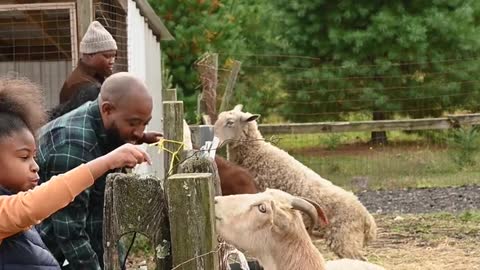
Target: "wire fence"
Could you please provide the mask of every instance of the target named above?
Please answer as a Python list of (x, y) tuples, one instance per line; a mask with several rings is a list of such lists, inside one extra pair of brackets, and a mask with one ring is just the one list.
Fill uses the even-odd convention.
[(58, 102), (58, 95), (64, 81), (76, 63), (78, 54), (76, 32), (75, 3), (38, 3), (34, 4), (0, 4), (0, 76), (11, 75), (29, 78), (45, 90), (46, 104), (49, 108), (55, 106)]
[(102, 0), (94, 4), (95, 15), (95, 19), (99, 21), (113, 36), (117, 44), (118, 49), (114, 67), (114, 72), (128, 71), (128, 54), (127, 31), (127, 16), (126, 12), (122, 6), (120, 6), (119, 2), (115, 0)]
[[(234, 60), (242, 61), (241, 70), (235, 88), (235, 103), (242, 103), (246, 111), (262, 114), (259, 123), (290, 123), (386, 120), (402, 120), (435, 118), (461, 114), (471, 114), (480, 112), (480, 83), (476, 75), (480, 72), (480, 57), (474, 56), (455, 59), (444, 59), (420, 60), (416, 62), (390, 62), (386, 60), (377, 60), (370, 64), (362, 64), (353, 62), (333, 63), (315, 57), (288, 55), (224, 54), (219, 54), (217, 102), (221, 100), (229, 76), (232, 70), (229, 64)], [(277, 146), (285, 150), (324, 177), (345, 188), (359, 192), (366, 189), (393, 189), (415, 187), (430, 187), (473, 184), (480, 184), (480, 147), (480, 135), (468, 125), (461, 129), (439, 130), (426, 128), (422, 130), (410, 130), (407, 125), (402, 129), (380, 133), (387, 139), (372, 145), (373, 138), (379, 135), (378, 130), (355, 132), (327, 133), (323, 130), (313, 131), (309, 134), (282, 133), (265, 135), (278, 141)]]

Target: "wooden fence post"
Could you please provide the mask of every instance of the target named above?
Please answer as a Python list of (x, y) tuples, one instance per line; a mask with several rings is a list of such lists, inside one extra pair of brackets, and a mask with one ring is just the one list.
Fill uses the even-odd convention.
[(172, 88), (170, 89), (166, 89), (165, 94), (165, 99), (162, 101), (177, 101), (177, 92), (176, 88)]
[(193, 147), (198, 149), (205, 144), (206, 141), (212, 141), (214, 136), (213, 126), (211, 125), (192, 125), (194, 126), (190, 126), (191, 134), (191, 136)]
[(204, 152), (196, 150), (192, 150), (186, 151), (185, 155), (187, 158), (183, 162), (178, 165), (177, 173), (212, 173), (212, 180), (216, 197), (222, 195), (220, 180), (217, 166), (216, 165), (215, 160), (211, 158)]
[(77, 25), (78, 43), (79, 44), (81, 39), (82, 39), (88, 28), (90, 24), (94, 19), (93, 0), (76, 0)]
[[(183, 101), (163, 101), (164, 125), (164, 138), (168, 140), (172, 140), (180, 142), (183, 142), (183, 121), (184, 117), (183, 108)], [(176, 166), (177, 165), (183, 151), (183, 145), (173, 143), (165, 142), (165, 148), (172, 152), (179, 151), (178, 160), (174, 160), (172, 164), (171, 160), (174, 158), (171, 153), (165, 151), (164, 156), (164, 160), (165, 170), (167, 175), (174, 174)]]
[(114, 173), (108, 175), (105, 191), (104, 222), (103, 233), (104, 257), (105, 269), (114, 270), (119, 270), (121, 269), (118, 251), (118, 242), (122, 236), (128, 233), (135, 232), (144, 234), (151, 242), (156, 254), (155, 258), (157, 270), (171, 270), (171, 264), (170, 235), (167, 213), (167, 205), (161, 181), (157, 178), (153, 177), (144, 178), (137, 174), (128, 174)]
[(236, 60), (233, 62), (233, 66), (227, 84), (221, 103), (219, 112), (221, 112), (229, 110), (230, 108), (233, 96), (234, 88), (239, 72), (240, 72), (241, 62)]
[(218, 270), (217, 250), (217, 243), (215, 230), (214, 205), (214, 193), (211, 173), (197, 173), (193, 174), (176, 174), (171, 176), (166, 180), (165, 187), (169, 209), (169, 217), (172, 248), (172, 253), (173, 269), (184, 270)]
[(199, 74), (200, 80), (202, 84), (202, 90), (198, 106), (199, 113), (202, 117), (204, 124), (213, 124), (216, 120), (217, 116), (216, 99), (216, 91), (218, 83), (218, 54), (214, 53), (206, 53), (200, 57), (194, 64)]

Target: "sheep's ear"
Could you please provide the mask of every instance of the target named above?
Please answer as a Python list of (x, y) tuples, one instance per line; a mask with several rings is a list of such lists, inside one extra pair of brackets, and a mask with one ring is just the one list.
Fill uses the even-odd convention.
[(241, 112), (243, 108), (243, 105), (241, 104), (239, 104), (235, 106), (233, 110), (236, 111)]
[(241, 120), (245, 122), (249, 122), (257, 120), (260, 116), (259, 114), (244, 113), (241, 118)]

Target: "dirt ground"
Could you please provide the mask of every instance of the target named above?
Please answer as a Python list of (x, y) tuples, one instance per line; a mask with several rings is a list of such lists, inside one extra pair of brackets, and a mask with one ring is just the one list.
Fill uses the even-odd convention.
[[(369, 261), (382, 265), (388, 270), (461, 270), (480, 269), (480, 224), (478, 220), (470, 220), (466, 217), (447, 214), (437, 215), (375, 215), (378, 228), (378, 239), (365, 250)], [(325, 245), (319, 240), (317, 245), (327, 260), (336, 258), (332, 253), (325, 249)]]
[(447, 212), (452, 213), (462, 212), (468, 210), (480, 210), (480, 186), (476, 185), (467, 185), (458, 187), (427, 188), (387, 190), (371, 191), (364, 191), (356, 194), (364, 206), (368, 209), (370, 213), (382, 214), (395, 213), (413, 213), (417, 214), (424, 213)]

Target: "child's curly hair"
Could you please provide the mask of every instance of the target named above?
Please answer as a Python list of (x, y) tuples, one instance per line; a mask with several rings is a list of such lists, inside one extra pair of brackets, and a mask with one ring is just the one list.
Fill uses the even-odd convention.
[(40, 88), (35, 84), (25, 78), (14, 78), (4, 77), (0, 79), (0, 138), (10, 135), (14, 132), (26, 127), (34, 134), (45, 123), (46, 117), (46, 113), (44, 105), (44, 100)]

